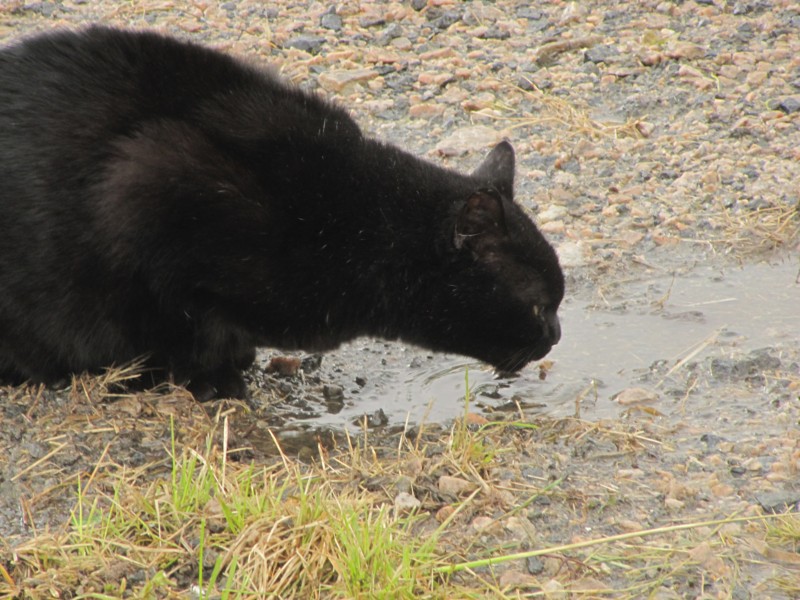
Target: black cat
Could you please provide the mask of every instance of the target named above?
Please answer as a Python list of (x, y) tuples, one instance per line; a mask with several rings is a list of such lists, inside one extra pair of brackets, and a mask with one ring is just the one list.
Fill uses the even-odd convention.
[(0, 375), (6, 380), (57, 381), (71, 373), (123, 363), (147, 354), (151, 366), (188, 385), (197, 398), (245, 395), (241, 370), (253, 363), (255, 346), (324, 350), (361, 335), (398, 338), (433, 349), (470, 355), (510, 372), (544, 356), (561, 337), (556, 312), (565, 288), (556, 253), (512, 198), (514, 154), (509, 143), (498, 144), (475, 172), (467, 176), (422, 161), (392, 146), (367, 138), (343, 109), (287, 84), (261, 68), (209, 49), (155, 34), (94, 27), (82, 31), (49, 33), (0, 50)]

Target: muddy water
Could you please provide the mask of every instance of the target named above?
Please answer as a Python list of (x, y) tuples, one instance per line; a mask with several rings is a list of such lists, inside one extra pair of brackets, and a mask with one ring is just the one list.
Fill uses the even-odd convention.
[(534, 363), (516, 377), (500, 379), (484, 366), (457, 356), (434, 354), (397, 344), (361, 341), (324, 356), (323, 379), (342, 387), (344, 401), (327, 410), (323, 404), (305, 411), (288, 429), (343, 428), (370, 414), (376, 422), (384, 418), (391, 424), (449, 421), (463, 412), (466, 377), (472, 392), (473, 411), (520, 410), (553, 416), (575, 415), (576, 399), (580, 399), (581, 416), (592, 419), (617, 416), (622, 408), (611, 398), (622, 389), (637, 385), (638, 377), (657, 361), (669, 365), (716, 356), (724, 357), (764, 347), (800, 341), (800, 264), (796, 259), (747, 266), (697, 267), (679, 274), (643, 268), (625, 279), (569, 296), (561, 308), (563, 339), (547, 358), (553, 364), (544, 370)]

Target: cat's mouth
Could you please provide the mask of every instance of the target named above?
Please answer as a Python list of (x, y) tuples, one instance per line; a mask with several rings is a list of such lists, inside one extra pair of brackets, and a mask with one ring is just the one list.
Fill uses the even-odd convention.
[(519, 371), (531, 362), (542, 358), (548, 354), (554, 344), (545, 342), (528, 349), (522, 350), (507, 358), (494, 363), (495, 370), (499, 376), (513, 375)]
[(548, 354), (554, 345), (558, 343), (561, 337), (561, 330), (560, 323), (555, 311), (535, 307), (534, 314), (539, 320), (541, 328), (541, 334), (536, 342), (496, 361), (491, 361), (497, 372), (501, 375), (505, 373), (512, 374), (520, 370), (532, 361), (539, 360)]

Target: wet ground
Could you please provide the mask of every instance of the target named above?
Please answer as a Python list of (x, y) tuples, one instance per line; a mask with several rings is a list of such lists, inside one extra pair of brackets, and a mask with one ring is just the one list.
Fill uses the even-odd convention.
[[(690, 371), (706, 365), (741, 362), (760, 350), (781, 355), (787, 369), (797, 362), (800, 320), (800, 260), (789, 256), (742, 265), (717, 259), (659, 269), (645, 261), (631, 265), (627, 272), (610, 277), (597, 287), (573, 279), (575, 290), (567, 296), (560, 312), (564, 336), (544, 362), (532, 364), (514, 377), (500, 377), (484, 365), (458, 356), (436, 354), (398, 343), (358, 340), (324, 356), (320, 362), (305, 360), (311, 371), (281, 384), (289, 396), (271, 408), (285, 418), (283, 435), (347, 427), (360, 430), (366, 417), (370, 427), (446, 423), (464, 413), (465, 383), (471, 388), (472, 408), (486, 414), (511, 412), (559, 417), (577, 415), (587, 419), (618, 418), (633, 403), (643, 402), (667, 416), (675, 411), (675, 400), (665, 397), (666, 375)], [(683, 402), (680, 418), (702, 418), (709, 407), (703, 402)], [(654, 396), (618, 402), (617, 395), (627, 389), (644, 386), (651, 390)], [(697, 392), (706, 395), (715, 388), (713, 373), (705, 390)], [(275, 354), (266, 351), (259, 356), (262, 366)], [(717, 368), (719, 386), (730, 380)], [(766, 372), (773, 363), (767, 362), (753, 368)]]

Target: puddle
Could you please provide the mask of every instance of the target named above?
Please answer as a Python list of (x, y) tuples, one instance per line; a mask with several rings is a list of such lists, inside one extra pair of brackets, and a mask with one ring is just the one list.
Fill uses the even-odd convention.
[(499, 380), (484, 365), (456, 356), (434, 354), (397, 344), (361, 340), (324, 356), (322, 380), (342, 386), (345, 400), (331, 412), (324, 411), (293, 420), (298, 429), (335, 428), (350, 426), (364, 416), (383, 411), (390, 426), (421, 422), (445, 423), (463, 412), (466, 374), (473, 394), (473, 405), (488, 410), (516, 410), (517, 401), (528, 411), (554, 416), (574, 415), (576, 397), (583, 396), (581, 416), (592, 419), (617, 416), (621, 408), (609, 399), (620, 390), (635, 385), (637, 376), (658, 360), (673, 364), (691, 354), (691, 360), (800, 341), (800, 287), (797, 260), (770, 264), (757, 264), (741, 267), (700, 267), (679, 275), (637, 276), (634, 281), (609, 286), (607, 290), (599, 290), (594, 297), (569, 297), (560, 310), (563, 338), (546, 359), (554, 363), (542, 380), (537, 364), (530, 365), (517, 377)]

